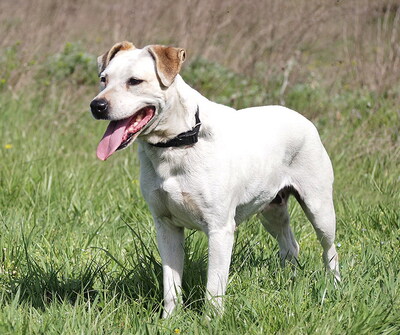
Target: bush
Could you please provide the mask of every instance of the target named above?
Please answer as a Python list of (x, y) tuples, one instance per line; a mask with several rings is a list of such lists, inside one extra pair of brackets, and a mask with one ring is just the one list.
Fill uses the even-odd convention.
[(17, 51), (19, 46), (19, 42), (13, 45), (4, 49), (0, 54), (0, 66), (1, 70), (0, 77), (0, 90), (6, 87), (10, 84), (10, 80), (17, 69), (21, 67), (22, 63), (20, 59)]
[(97, 71), (96, 61), (96, 57), (82, 50), (84, 50), (80, 44), (67, 43), (61, 52), (51, 56), (44, 61), (41, 71), (39, 71), (39, 80), (45, 83), (45, 85), (49, 85), (53, 83), (61, 84), (65, 82), (76, 85), (93, 85), (97, 83), (98, 79), (96, 75)]
[(249, 77), (238, 74), (216, 63), (207, 61), (203, 59), (197, 59), (184, 69), (182, 75), (187, 83), (209, 99), (238, 109), (248, 107), (269, 104), (274, 99), (275, 89), (269, 90), (267, 86)]

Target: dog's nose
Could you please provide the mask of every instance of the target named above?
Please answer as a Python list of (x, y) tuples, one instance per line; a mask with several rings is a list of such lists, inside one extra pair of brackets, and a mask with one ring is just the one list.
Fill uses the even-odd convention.
[(94, 99), (90, 104), (91, 111), (95, 118), (104, 118), (105, 116), (104, 114), (107, 112), (108, 108), (108, 101), (105, 99)]

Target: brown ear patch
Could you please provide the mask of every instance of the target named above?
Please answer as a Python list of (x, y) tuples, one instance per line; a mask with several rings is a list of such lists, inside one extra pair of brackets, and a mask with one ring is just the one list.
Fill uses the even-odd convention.
[(98, 71), (100, 75), (108, 65), (110, 62), (116, 55), (119, 51), (134, 49), (136, 48), (132, 43), (127, 41), (123, 41), (123, 42), (116, 43), (111, 49), (102, 55), (98, 57), (97, 61), (98, 65)]
[(178, 73), (180, 72), (181, 66), (185, 59), (185, 50), (180, 48), (170, 47), (158, 45), (153, 45), (148, 47), (150, 53), (155, 60), (157, 73), (161, 83), (166, 87), (170, 86)]

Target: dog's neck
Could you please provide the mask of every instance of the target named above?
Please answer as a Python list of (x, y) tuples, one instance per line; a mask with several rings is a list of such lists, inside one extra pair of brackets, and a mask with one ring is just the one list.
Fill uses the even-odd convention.
[(197, 110), (195, 116), (195, 126), (191, 129), (182, 133), (178, 134), (177, 136), (166, 142), (159, 142), (155, 144), (152, 144), (153, 146), (161, 148), (176, 147), (181, 147), (185, 146), (192, 145), (198, 142), (198, 137), (201, 125), (201, 122), (199, 116), (199, 107), (197, 107)]
[(177, 137), (177, 136), (194, 128), (196, 124), (196, 119), (195, 115), (198, 110), (198, 105), (197, 100), (199, 93), (194, 90), (178, 75), (173, 83), (165, 92), (166, 97), (165, 101), (168, 101), (168, 104), (164, 106), (160, 115), (160, 119), (157, 123), (155, 128), (149, 134), (144, 136), (145, 141), (151, 144), (166, 142)]

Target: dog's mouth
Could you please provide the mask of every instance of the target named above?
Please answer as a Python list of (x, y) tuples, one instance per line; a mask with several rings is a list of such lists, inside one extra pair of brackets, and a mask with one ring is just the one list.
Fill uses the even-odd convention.
[(135, 113), (135, 114), (128, 118), (116, 121), (111, 121), (108, 126), (106, 131), (97, 148), (97, 157), (101, 160), (105, 160), (115, 152), (115, 151), (123, 149), (133, 142), (145, 127), (153, 118), (155, 114), (155, 106), (146, 106)]

